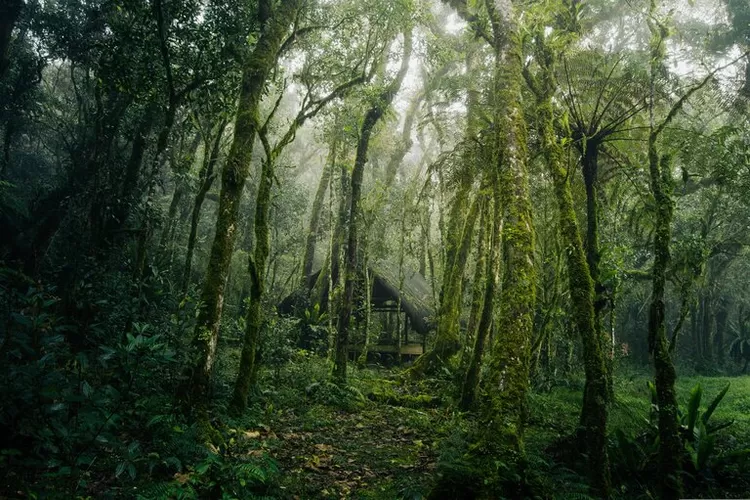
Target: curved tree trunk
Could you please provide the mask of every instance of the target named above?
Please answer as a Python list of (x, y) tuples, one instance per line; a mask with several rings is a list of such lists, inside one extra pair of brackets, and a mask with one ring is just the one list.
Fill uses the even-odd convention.
[(320, 223), (321, 214), (330, 178), (335, 165), (336, 158), (337, 141), (335, 137), (332, 143), (329, 161), (325, 164), (318, 185), (312, 207), (306, 243), (302, 269), (302, 282), (308, 288), (312, 286), (311, 279), (315, 256), (316, 245)]
[[(478, 196), (472, 203), (468, 214), (451, 214), (464, 222), (457, 248), (451, 248), (449, 257), (454, 262), (445, 269), (443, 285), (441, 289), (438, 316), (438, 329), (435, 347), (416, 360), (410, 371), (411, 376), (420, 376), (426, 373), (433, 373), (460, 350), (460, 309), (463, 295), (462, 282), (473, 239), (474, 228), (478, 217), (480, 201)], [(454, 239), (449, 236), (449, 240)]]
[(240, 366), (230, 407), (234, 414), (240, 414), (245, 410), (250, 389), (253, 384), (256, 373), (256, 359), (257, 343), (263, 319), (261, 308), (265, 285), (266, 263), (270, 250), (270, 230), (269, 226), (270, 198), (273, 179), (273, 158), (266, 158), (263, 162), (257, 197), (254, 228), (255, 236), (255, 246), (253, 254), (249, 261), (250, 289), (248, 308), (246, 314), (246, 326), (240, 360)]
[[(487, 257), (488, 247), (492, 242), (487, 240), (492, 238), (492, 225), (494, 218), (490, 218), (488, 214), (489, 206), (489, 199), (485, 196), (482, 202), (482, 206), (480, 219), (479, 233), (477, 237), (477, 243), (476, 260), (474, 274), (472, 282), (472, 292), (470, 312), (465, 335), (462, 344), (464, 346), (475, 343), (475, 337), (482, 313), (485, 295), (485, 281), (487, 274)], [(463, 347), (460, 365), (462, 373), (466, 373), (471, 353)]]
[(278, 53), (301, 2), (290, 0), (273, 9), (269, 2), (262, 2), (265, 6), (259, 10), (260, 14), (261, 33), (253, 53), (248, 57), (243, 70), (238, 109), (234, 129), (234, 137), (228, 158), (222, 170), (222, 185), (218, 209), (215, 234), (201, 296), (202, 308), (197, 318), (193, 342), (194, 355), (189, 369), (187, 390), (183, 394), (201, 414), (205, 412), (208, 401), (211, 376), (215, 360), (226, 282), (237, 233), (238, 214), (243, 190), (249, 172), (258, 126), (259, 107), (269, 74), (276, 64)]
[[(582, 419), (586, 440), (592, 488), (594, 494), (604, 497), (609, 495), (610, 483), (606, 436), (608, 387), (604, 357), (600, 335), (601, 318), (596, 318), (594, 281), (584, 250), (574, 206), (565, 152), (561, 142), (556, 137), (552, 99), (557, 86), (554, 75), (555, 56), (539, 37), (537, 44), (537, 55), (541, 68), (540, 85), (537, 96), (537, 117), (543, 152), (553, 183), (559, 211), (560, 232), (565, 246), (571, 303), (573, 308), (573, 319), (582, 341), (586, 382)], [(596, 220), (596, 214), (589, 213), (589, 219)], [(598, 252), (597, 248), (594, 265), (598, 265)], [(594, 229), (592, 241), (596, 242), (596, 229)]]
[(360, 130), (355, 161), (351, 179), (351, 196), (348, 211), (349, 230), (347, 240), (347, 249), (345, 263), (345, 282), (344, 295), (338, 318), (338, 332), (336, 340), (333, 377), (339, 384), (345, 384), (348, 356), (349, 325), (353, 306), (355, 282), (357, 277), (358, 227), (359, 207), (361, 196), (362, 184), (371, 134), (374, 127), (391, 104), (401, 86), (407, 72), (412, 49), (412, 35), (410, 30), (404, 33), (404, 45), (401, 66), (397, 75), (381, 94), (375, 97), (374, 105), (367, 112)]
[(178, 163), (172, 166), (174, 177), (175, 187), (159, 242), (159, 250), (168, 254), (169, 250), (174, 238), (175, 229), (179, 222), (176, 218), (178, 210), (182, 202), (183, 197), (187, 194), (188, 186), (183, 176), (189, 172), (193, 167), (195, 155), (199, 146), (201, 137), (201, 133), (196, 133), (186, 152), (178, 151), (176, 162)]
[[(486, 340), (493, 325), (494, 298), (499, 285), (501, 265), (501, 248), (502, 214), (498, 201), (500, 196), (496, 196), (490, 217), (483, 216), (482, 226), (492, 225), (488, 228), (489, 243), (488, 247), (479, 258), (477, 265), (487, 267), (482, 271), (485, 277), (483, 287), (479, 288), (483, 294), (482, 298), (476, 297), (472, 305), (472, 311), (481, 304), (481, 314), (477, 325), (473, 348), (462, 386), (461, 393), (460, 408), (465, 411), (469, 410), (474, 404), (479, 383), (479, 376)], [(489, 252), (489, 259), (483, 254)], [(495, 191), (499, 188), (495, 182)]]
[[(460, 306), (463, 295), (462, 283), (476, 218), (466, 217), (466, 210), (476, 170), (475, 147), (467, 144), (462, 159), (462, 171), (459, 180), (459, 186), (455, 193), (450, 209), (447, 228), (443, 228), (441, 211), (441, 233), (444, 239), (445, 256), (441, 286), (438, 299), (437, 328), (435, 344), (432, 349), (416, 360), (409, 372), (412, 377), (419, 377), (427, 373), (432, 373), (460, 350)], [(466, 137), (472, 138), (476, 136), (480, 128), (478, 112), (480, 104), (479, 95), (475, 88), (469, 88), (467, 95), (467, 108)], [(468, 73), (474, 66), (474, 50), (467, 56), (466, 67)], [(441, 190), (444, 182), (441, 176)]]
[(197, 235), (197, 230), (203, 203), (214, 182), (215, 176), (214, 172), (220, 153), (220, 146), (224, 130), (227, 124), (227, 120), (222, 120), (219, 125), (213, 144), (209, 151), (209, 142), (206, 140), (204, 162), (200, 176), (200, 185), (194, 200), (191, 214), (190, 231), (188, 241), (184, 268), (183, 272), (182, 285), (183, 294), (187, 292), (190, 283), (192, 268), (192, 263)]

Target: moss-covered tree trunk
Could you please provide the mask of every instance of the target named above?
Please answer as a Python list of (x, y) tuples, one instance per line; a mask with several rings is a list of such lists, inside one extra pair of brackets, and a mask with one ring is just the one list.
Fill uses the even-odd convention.
[[(601, 253), (599, 239), (599, 155), (602, 144), (600, 137), (596, 137), (584, 142), (581, 152), (582, 170), (586, 195), (586, 212), (587, 226), (585, 244), (586, 257), (590, 275), (594, 285), (594, 325), (600, 344), (600, 348), (605, 354), (605, 367), (607, 380), (607, 397), (608, 403), (614, 396), (612, 369), (612, 357), (606, 354), (612, 352), (613, 345), (603, 328), (603, 315), (607, 303), (606, 288), (601, 279)], [(581, 423), (583, 426), (583, 414), (581, 414)]]
[(659, 438), (660, 442), (659, 451), (662, 498), (668, 499), (679, 498), (682, 492), (681, 469), (681, 461), (684, 451), (679, 434), (678, 417), (678, 409), (675, 386), (676, 378), (675, 368), (670, 355), (666, 331), (665, 300), (666, 273), (670, 258), (671, 225), (673, 214), (673, 204), (670, 194), (671, 172), (667, 161), (659, 156), (656, 146), (657, 135), (652, 131), (649, 140), (649, 167), (651, 188), (655, 203), (654, 254), (652, 293), (648, 324), (649, 348), (654, 360), (655, 382), (659, 412), (658, 416)]
[(510, 0), (487, 0), (487, 6), (492, 24), (495, 58), (493, 99), (494, 141), (495, 158), (493, 162), (500, 188), (497, 195), (504, 211), (502, 234), (505, 266), (499, 303), (497, 333), (488, 364), (487, 379), (483, 384), (484, 398), (483, 419), (488, 425), (488, 444), (499, 446), (516, 453), (523, 453), (523, 435), (528, 387), (530, 353), (536, 292), (536, 272), (534, 264), (534, 238), (528, 177), (526, 128), (521, 103), (522, 57), (520, 36), (518, 32), (515, 8)]
[(651, 34), (650, 47), (650, 68), (651, 90), (649, 109), (648, 167), (650, 185), (654, 206), (654, 220), (652, 284), (652, 291), (648, 325), (648, 339), (649, 353), (653, 356), (658, 414), (659, 446), (659, 468), (661, 497), (668, 500), (680, 498), (682, 494), (682, 461), (684, 450), (679, 432), (678, 409), (675, 384), (676, 374), (669, 347), (666, 329), (666, 313), (665, 300), (666, 276), (670, 258), (671, 228), (673, 213), (671, 160), (668, 155), (659, 154), (658, 143), (661, 134), (674, 118), (688, 98), (696, 91), (708, 82), (708, 78), (684, 94), (672, 107), (664, 120), (657, 125), (655, 121), (655, 87), (657, 79), (662, 76), (664, 59), (666, 55), (665, 45), (669, 29), (657, 20), (657, 0), (651, 0), (648, 25)]
[(319, 182), (313, 202), (307, 236), (302, 268), (302, 282), (309, 288), (312, 284), (311, 280), (315, 256), (315, 252), (324, 200), (336, 159), (336, 154), (337, 142), (335, 138), (332, 143), (329, 161), (325, 164)]
[[(460, 307), (463, 294), (463, 279), (476, 221), (476, 201), (470, 210), (467, 218), (471, 190), (474, 180), (475, 170), (475, 149), (473, 145), (467, 145), (464, 152), (458, 182), (458, 186), (451, 203), (447, 226), (443, 232), (445, 253), (442, 280), (438, 299), (437, 323), (435, 344), (432, 349), (416, 360), (410, 371), (411, 376), (418, 377), (426, 373), (432, 373), (460, 350)], [(466, 137), (474, 139), (479, 131), (479, 96), (475, 88), (469, 88), (467, 95), (467, 110)], [(466, 67), (469, 73), (474, 66), (473, 50), (467, 58)]]
[(212, 186), (215, 179), (214, 171), (219, 158), (221, 141), (224, 130), (227, 124), (227, 120), (222, 120), (219, 125), (215, 136), (212, 143), (206, 139), (205, 146), (203, 165), (199, 176), (200, 184), (194, 199), (191, 212), (190, 231), (188, 238), (185, 262), (183, 270), (182, 285), (183, 293), (187, 293), (188, 288), (190, 284), (197, 232), (202, 207), (206, 197)]
[(480, 321), (485, 295), (485, 281), (487, 273), (487, 257), (488, 249), (491, 244), (492, 232), (492, 217), (490, 217), (489, 197), (485, 196), (482, 202), (481, 215), (479, 221), (479, 231), (477, 237), (476, 259), (472, 287), (470, 312), (465, 334), (462, 340), (463, 347), (460, 366), (462, 373), (466, 373), (472, 352), (467, 350), (467, 346), (475, 343), (476, 332)]
[[(493, 324), (494, 299), (499, 287), (501, 263), (501, 250), (502, 214), (499, 199), (499, 185), (495, 182), (494, 189), (498, 192), (489, 216), (483, 218), (483, 224), (489, 240), (486, 251), (481, 254), (476, 266), (485, 266), (483, 273), (485, 277), (482, 283), (482, 296), (473, 299), (482, 304), (472, 303), (472, 311), (476, 307), (481, 307), (481, 313), (479, 317), (470, 361), (466, 370), (461, 390), (460, 408), (465, 411), (469, 410), (474, 404), (479, 383), (479, 375), (486, 342)], [(489, 259), (485, 254), (489, 252)]]
[[(452, 229), (447, 236), (447, 241), (451, 242), (448, 249), (439, 302), (437, 332), (435, 347), (416, 360), (410, 371), (411, 375), (415, 377), (428, 373), (433, 373), (460, 350), (460, 311), (463, 294), (463, 279), (473, 240), (475, 226), (479, 211), (479, 196), (472, 202), (468, 213), (452, 211), (450, 219), (460, 221), (463, 227), (457, 232), (461, 237), (457, 241)], [(455, 227), (451, 222), (450, 227)]]
[(253, 384), (256, 371), (256, 356), (258, 339), (263, 320), (261, 307), (265, 284), (266, 264), (270, 250), (270, 229), (269, 225), (270, 197), (273, 178), (273, 156), (263, 161), (256, 203), (254, 231), (255, 231), (255, 246), (252, 256), (249, 260), (250, 291), (248, 307), (246, 313), (246, 324), (240, 360), (240, 365), (234, 389), (230, 410), (235, 414), (240, 414), (245, 410), (250, 389)]
[(536, 55), (541, 69), (537, 94), (536, 116), (545, 160), (552, 179), (559, 212), (559, 225), (567, 262), (570, 296), (574, 322), (582, 341), (585, 373), (586, 378), (584, 404), (582, 415), (592, 489), (594, 493), (604, 497), (608, 496), (610, 484), (606, 434), (608, 390), (604, 356), (600, 336), (600, 325), (596, 323), (594, 283), (584, 250), (573, 201), (566, 155), (562, 143), (557, 137), (555, 129), (555, 118), (552, 101), (557, 85), (555, 78), (555, 54), (544, 42), (543, 34), (538, 34)]
[(193, 342), (193, 356), (189, 370), (187, 397), (198, 411), (204, 410), (208, 400), (210, 381), (215, 358), (226, 283), (232, 254), (238, 231), (238, 213), (243, 190), (249, 172), (258, 125), (260, 104), (269, 74), (275, 65), (280, 47), (301, 4), (298, 0), (285, 1), (274, 7), (270, 1), (262, 1), (259, 10), (261, 30), (255, 49), (247, 58), (243, 70), (238, 109), (235, 121), (233, 142), (221, 175), (222, 185), (218, 208), (215, 234), (201, 296), (202, 307), (197, 318)]
[(372, 130), (390, 106), (400, 88), (407, 72), (412, 50), (412, 35), (410, 30), (404, 32), (403, 54), (399, 71), (392, 81), (374, 99), (373, 104), (366, 113), (360, 131), (354, 166), (351, 178), (351, 187), (348, 211), (348, 223), (347, 248), (345, 260), (345, 276), (344, 293), (339, 310), (333, 372), (333, 379), (340, 384), (345, 384), (348, 356), (349, 334), (349, 327), (354, 299), (354, 291), (358, 272), (357, 261), (359, 225), (358, 221), (364, 171)]

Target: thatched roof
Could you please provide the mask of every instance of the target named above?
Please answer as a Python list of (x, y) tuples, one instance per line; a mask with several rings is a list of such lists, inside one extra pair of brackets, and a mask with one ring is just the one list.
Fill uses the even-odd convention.
[[(372, 306), (379, 307), (398, 303), (400, 298), (401, 307), (408, 317), (412, 329), (421, 334), (426, 334), (432, 328), (435, 314), (431, 287), (424, 277), (418, 272), (408, 269), (404, 269), (403, 283), (400, 283), (398, 265), (382, 260), (370, 264), (369, 269), (372, 282)], [(279, 312), (288, 314), (292, 313), (299, 298), (299, 291), (285, 298), (278, 306)], [(310, 281), (311, 285), (317, 282), (321, 271), (319, 268), (312, 276)], [(327, 305), (327, 291), (324, 291), (321, 303), (321, 308), (325, 309)], [(364, 283), (364, 273), (361, 273), (360, 281)]]
[(370, 265), (370, 271), (373, 278), (373, 287), (372, 302), (377, 305), (381, 301), (390, 300), (397, 303), (400, 296), (402, 308), (408, 316), (413, 329), (422, 334), (426, 333), (431, 329), (435, 313), (432, 303), (433, 299), (430, 285), (420, 273), (409, 269), (404, 269), (403, 283), (399, 282), (399, 266), (385, 261), (378, 261)]

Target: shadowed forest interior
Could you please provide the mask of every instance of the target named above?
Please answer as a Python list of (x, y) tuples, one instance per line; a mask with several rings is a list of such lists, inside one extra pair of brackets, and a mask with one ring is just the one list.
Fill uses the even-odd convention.
[(750, 1), (737, 0), (1, 0), (0, 16), (0, 498), (106, 498), (620, 499), (750, 498)]

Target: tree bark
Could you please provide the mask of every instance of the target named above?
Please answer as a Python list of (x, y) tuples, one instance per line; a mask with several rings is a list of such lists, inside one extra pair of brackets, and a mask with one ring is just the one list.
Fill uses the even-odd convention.
[[(476, 219), (476, 212), (474, 218), (466, 217), (466, 210), (476, 171), (475, 147), (471, 144), (466, 146), (462, 160), (462, 171), (459, 178), (459, 185), (453, 199), (448, 217), (448, 225), (443, 233), (445, 253), (442, 281), (438, 299), (437, 328), (435, 344), (433, 348), (417, 359), (409, 372), (412, 377), (419, 377), (427, 373), (433, 373), (460, 350), (460, 304), (463, 296), (462, 283), (469, 249)], [(479, 130), (479, 93), (473, 88), (469, 88), (467, 95), (467, 107), (466, 138), (475, 138)], [(467, 74), (474, 66), (473, 56), (476, 52), (472, 51), (467, 58), (466, 64)]]
[[(494, 299), (499, 285), (501, 264), (501, 247), (502, 213), (496, 196), (490, 217), (483, 216), (482, 227), (488, 226), (489, 246), (480, 255), (478, 262), (477, 279), (482, 273), (486, 279), (475, 284), (476, 290), (481, 290), (481, 295), (474, 298), (472, 305), (472, 312), (476, 309), (482, 310), (478, 321), (471, 358), (467, 367), (461, 391), (460, 409), (467, 411), (473, 406), (478, 388), (481, 363), (485, 348), (485, 343), (493, 324)], [(489, 258), (484, 254), (489, 252)], [(495, 189), (499, 188), (496, 183)]]
[(273, 157), (263, 160), (257, 197), (254, 228), (255, 234), (255, 249), (249, 260), (250, 290), (248, 308), (246, 314), (246, 326), (240, 360), (240, 366), (235, 385), (230, 408), (235, 415), (241, 414), (247, 406), (248, 396), (256, 374), (256, 356), (258, 339), (263, 319), (261, 308), (265, 285), (266, 263), (270, 250), (270, 230), (269, 226), (270, 198), (273, 179)]
[(678, 408), (675, 389), (676, 373), (670, 354), (666, 333), (664, 296), (666, 283), (666, 273), (670, 258), (671, 227), (673, 206), (668, 189), (671, 174), (664, 158), (660, 158), (656, 146), (657, 136), (652, 132), (649, 141), (649, 165), (651, 188), (656, 205), (652, 297), (649, 313), (648, 333), (649, 337), (649, 349), (654, 361), (658, 409), (658, 423), (660, 443), (659, 449), (662, 498), (671, 499), (680, 498), (682, 490), (681, 471), (681, 461), (684, 451), (679, 434), (678, 419)]
[(445, 270), (443, 284), (440, 295), (440, 307), (438, 313), (438, 328), (436, 342), (432, 350), (419, 357), (410, 370), (410, 374), (415, 377), (428, 373), (433, 373), (460, 350), (460, 309), (463, 296), (463, 278), (473, 239), (474, 228), (478, 217), (480, 201), (478, 196), (472, 203), (468, 214), (456, 213), (455, 218), (464, 221), (463, 227), (457, 248), (451, 248), (450, 255), (454, 263)]
[[(477, 243), (476, 260), (474, 274), (472, 282), (472, 292), (470, 312), (465, 335), (462, 345), (473, 344), (483, 308), (485, 293), (485, 281), (487, 274), (487, 247), (491, 245), (492, 231), (492, 225), (494, 218), (490, 217), (489, 212), (489, 198), (485, 196), (482, 202), (482, 206), (480, 219), (479, 233), (477, 237)], [(460, 366), (464, 374), (468, 365), (467, 349), (463, 348)]]
[[(177, 213), (183, 198), (187, 194), (188, 186), (184, 177), (192, 168), (201, 137), (201, 133), (196, 133), (186, 152), (179, 151), (177, 155), (176, 165), (172, 165), (174, 177), (175, 187), (159, 242), (159, 247), (160, 251), (170, 254), (169, 250), (174, 239), (175, 228), (178, 226)], [(173, 158), (170, 162), (175, 162)]]
[[(598, 165), (599, 150), (601, 146), (601, 139), (597, 138), (588, 140), (582, 148), (582, 167), (586, 196), (587, 229), (585, 242), (586, 258), (594, 288), (594, 326), (600, 346), (601, 352), (611, 352), (612, 346), (609, 337), (603, 332), (603, 316), (607, 301), (606, 295), (607, 291), (600, 278), (601, 268), (600, 270), (601, 254), (599, 240), (599, 199), (598, 190), (599, 186)], [(605, 356), (604, 360), (607, 380), (607, 399), (608, 403), (614, 396), (612, 369), (612, 359)]]

